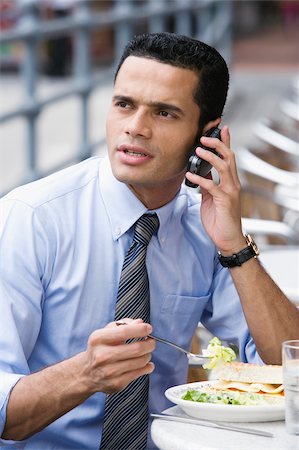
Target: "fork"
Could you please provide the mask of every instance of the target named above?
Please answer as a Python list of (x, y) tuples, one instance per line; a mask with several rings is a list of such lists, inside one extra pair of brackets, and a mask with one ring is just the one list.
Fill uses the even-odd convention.
[[(168, 340), (149, 334), (148, 337), (165, 344), (175, 348), (180, 351), (184, 353), (189, 359), (195, 358), (204, 360), (202, 361), (203, 363), (207, 361), (210, 357), (202, 354), (195, 354), (172, 342)], [(118, 326), (123, 325), (127, 325), (127, 323), (123, 322), (116, 322), (117, 327)]]
[(193, 358), (202, 359), (204, 364), (207, 360), (210, 357), (202, 354), (195, 354), (172, 342), (153, 335), (148, 335), (148, 337), (165, 344), (175, 348), (184, 353), (187, 357), (191, 359)]

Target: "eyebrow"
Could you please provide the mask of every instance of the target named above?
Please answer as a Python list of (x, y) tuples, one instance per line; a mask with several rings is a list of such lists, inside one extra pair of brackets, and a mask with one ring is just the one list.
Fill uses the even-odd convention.
[[(184, 111), (180, 108), (172, 104), (170, 104), (163, 102), (149, 102), (148, 105), (157, 109), (164, 109), (177, 113), (181, 115), (184, 115)], [(137, 103), (136, 102), (132, 97), (120, 95), (116, 95), (112, 97), (114, 101), (122, 101), (127, 102), (133, 104)]]

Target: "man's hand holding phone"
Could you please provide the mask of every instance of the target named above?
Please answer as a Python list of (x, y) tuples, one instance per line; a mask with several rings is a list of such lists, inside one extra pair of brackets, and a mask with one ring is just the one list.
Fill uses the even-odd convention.
[(201, 216), (202, 222), (207, 232), (217, 247), (223, 255), (230, 255), (244, 246), (245, 239), (242, 232), (241, 223), (241, 212), (240, 195), (241, 187), (237, 172), (235, 157), (234, 153), (230, 148), (230, 136), (228, 127), (225, 125), (221, 131), (221, 140), (214, 137), (202, 136), (200, 140), (200, 145), (214, 149), (217, 154), (201, 147), (196, 147), (196, 154), (200, 159), (204, 160), (216, 169), (219, 175), (219, 185), (212, 180), (211, 174), (207, 175), (207, 178), (187, 172), (186, 177), (190, 183), (194, 183), (201, 188), (202, 197), (201, 212)]
[[(194, 150), (190, 157), (188, 162), (187, 171), (200, 176), (205, 177), (211, 172), (212, 166), (209, 162), (204, 159), (200, 158), (196, 153), (196, 149), (200, 143), (196, 142), (194, 146)], [(204, 136), (208, 137), (216, 138), (221, 140), (221, 129), (214, 127), (209, 130)], [(189, 181), (187, 177), (185, 182), (188, 187), (196, 188), (198, 185)], [(202, 145), (200, 146), (205, 149), (212, 152), (219, 156), (214, 148), (206, 147)]]

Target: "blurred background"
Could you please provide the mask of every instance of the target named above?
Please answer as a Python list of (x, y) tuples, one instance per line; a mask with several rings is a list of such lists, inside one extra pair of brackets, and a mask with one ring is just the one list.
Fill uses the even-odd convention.
[(298, 70), (299, 66), (299, 1), (195, 0), (110, 0), (95, 1), (62, 0), (0, 0), (0, 196), (16, 186), (35, 179), (95, 154), (105, 154), (105, 116), (110, 101), (114, 67), (126, 43), (134, 34), (142, 32), (168, 31), (194, 36), (217, 48), (227, 61), (232, 73), (228, 100), (223, 121), (231, 127), (232, 147), (236, 151), (243, 188), (243, 218), (276, 221), (265, 228), (265, 222), (245, 221), (247, 227), (259, 233), (262, 243), (298, 243), (299, 225), (299, 152), (298, 148), (299, 98)]
[[(236, 154), (243, 189), (242, 200), (243, 227), (253, 235), (263, 251), (260, 259), (275, 280), (288, 296), (299, 305), (299, 65), (299, 1), (209, 0), (109, 0), (96, 1), (64, 0), (0, 0), (0, 196), (17, 186), (43, 176), (93, 155), (105, 155), (105, 118), (111, 97), (114, 68), (125, 44), (135, 34), (143, 32), (170, 31), (195, 37), (217, 48), (227, 61), (231, 75), (229, 95), (222, 123), (230, 126), (233, 148)], [(207, 343), (210, 336), (199, 326), (200, 339), (194, 339), (194, 351), (199, 351), (200, 342)], [(198, 369), (193, 376), (192, 367), (188, 380), (199, 379)]]

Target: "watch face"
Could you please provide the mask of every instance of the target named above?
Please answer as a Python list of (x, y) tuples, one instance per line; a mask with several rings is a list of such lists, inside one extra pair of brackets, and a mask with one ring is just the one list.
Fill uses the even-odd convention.
[(257, 245), (253, 239), (250, 234), (246, 234), (245, 237), (248, 244), (253, 250), (256, 255), (258, 256), (259, 254), (259, 250), (257, 246)]

